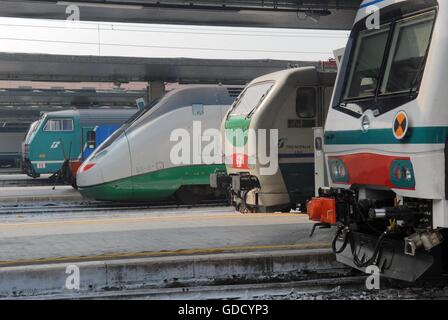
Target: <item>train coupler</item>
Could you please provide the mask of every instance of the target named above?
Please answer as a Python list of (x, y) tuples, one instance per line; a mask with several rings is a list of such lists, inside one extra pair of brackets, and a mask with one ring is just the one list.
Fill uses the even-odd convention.
[(224, 172), (216, 172), (210, 175), (210, 187), (215, 189), (219, 189), (226, 190), (231, 186), (232, 182), (232, 177), (228, 175)]
[(430, 231), (418, 232), (413, 234), (409, 236), (404, 239), (405, 243), (404, 254), (411, 256), (415, 256), (418, 249), (423, 248), (427, 251), (429, 251), (433, 248), (439, 245), (443, 242), (443, 236), (439, 231), (435, 230), (428, 230)]

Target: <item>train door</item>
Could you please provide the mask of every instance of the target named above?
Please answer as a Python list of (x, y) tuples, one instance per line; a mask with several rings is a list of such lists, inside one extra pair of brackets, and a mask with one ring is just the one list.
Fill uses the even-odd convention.
[(314, 142), (314, 161), (315, 195), (318, 196), (318, 189), (328, 185), (326, 174), (325, 160), (323, 144), (324, 142), (323, 135), (324, 137), (324, 129), (323, 127), (325, 123), (331, 101), (333, 90), (333, 86), (322, 86), (320, 90), (320, 104), (318, 110), (321, 112), (318, 116), (317, 127), (314, 128), (314, 132), (313, 136)]
[(323, 187), (327, 186), (325, 163), (325, 157), (323, 149), (323, 144), (324, 140), (323, 138), (324, 132), (323, 127), (315, 127), (314, 130), (314, 156), (315, 190), (315, 196), (319, 196), (319, 189)]
[(80, 157), (78, 157), (82, 160), (85, 160), (94, 150), (97, 146), (97, 134), (96, 129), (98, 128), (88, 127), (83, 127), (82, 130), (81, 140), (81, 144), (82, 152)]
[(286, 148), (279, 149), (279, 161), (282, 174), (290, 199), (293, 204), (303, 203), (314, 194), (314, 168), (313, 129), (318, 121), (320, 113), (320, 89), (315, 86), (299, 86), (295, 88), (291, 117), (288, 121), (287, 126), (288, 130), (293, 129), (294, 135), (294, 140), (284, 142)]

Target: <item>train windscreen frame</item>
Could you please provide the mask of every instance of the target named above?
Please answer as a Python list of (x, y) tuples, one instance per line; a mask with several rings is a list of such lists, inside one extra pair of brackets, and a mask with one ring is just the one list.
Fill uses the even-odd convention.
[[(348, 63), (343, 64), (334, 97), (332, 107), (337, 110), (358, 118), (367, 110), (372, 110), (375, 116), (381, 115), (417, 98), (426, 63), (428, 53), (431, 46), (431, 41), (437, 16), (437, 5), (434, 1), (424, 2), (420, 0), (414, 0), (405, 10), (397, 4), (382, 9), (383, 24), (379, 29), (367, 30), (365, 19), (358, 22), (354, 27), (350, 36), (345, 54)], [(430, 32), (426, 32), (424, 41), (419, 40), (419, 44), (424, 43), (425, 48), (418, 51), (424, 53), (414, 65), (418, 65), (414, 70), (414, 78), (408, 82), (409, 86), (402, 90), (394, 90), (384, 91), (384, 84), (389, 78), (387, 72), (392, 72), (394, 59), (400, 50), (399, 43), (401, 26), (408, 23), (409, 21), (418, 23), (430, 21)], [(370, 83), (374, 88), (372, 94), (358, 95), (353, 94), (352, 84), (354, 74), (360, 61), (359, 56), (362, 39), (369, 33), (374, 34), (389, 29), (387, 44), (383, 54), (380, 72), (374, 84)], [(362, 84), (368, 86), (368, 79)]]

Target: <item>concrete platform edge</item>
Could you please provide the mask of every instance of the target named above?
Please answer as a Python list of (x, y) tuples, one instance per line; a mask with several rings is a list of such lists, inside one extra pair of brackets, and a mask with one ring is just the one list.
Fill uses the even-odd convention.
[[(324, 274), (346, 269), (343, 265), (337, 263), (330, 249), (312, 249), (310, 250), (290, 250), (243, 253), (233, 253), (187, 256), (177, 256), (118, 260), (79, 262), (75, 264), (69, 263), (59, 263), (39, 265), (8, 267), (0, 268), (0, 298), (16, 298), (58, 294), (69, 295), (75, 297), (79, 294), (117, 290), (170, 287), (194, 285), (216, 285), (237, 282), (237, 283), (303, 279), (311, 275)], [(71, 265), (76, 265), (79, 269), (80, 289), (67, 289), (66, 284), (67, 278), (74, 274), (66, 269)]]

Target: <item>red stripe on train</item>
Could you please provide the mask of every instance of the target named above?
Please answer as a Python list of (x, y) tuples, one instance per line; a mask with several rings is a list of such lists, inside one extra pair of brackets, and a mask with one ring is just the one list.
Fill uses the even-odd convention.
[[(392, 184), (390, 173), (392, 163), (396, 160), (406, 160), (410, 161), (410, 157), (403, 157), (389, 156), (370, 153), (358, 153), (360, 154), (355, 154), (331, 157), (329, 157), (329, 160), (338, 159), (342, 161), (347, 169), (349, 177), (348, 183), (342, 183), (334, 182), (337, 184), (347, 184), (351, 185), (356, 184), (381, 186), (385, 186), (394, 189), (404, 189), (402, 188), (398, 188)], [(410, 190), (416, 190), (414, 188)]]

